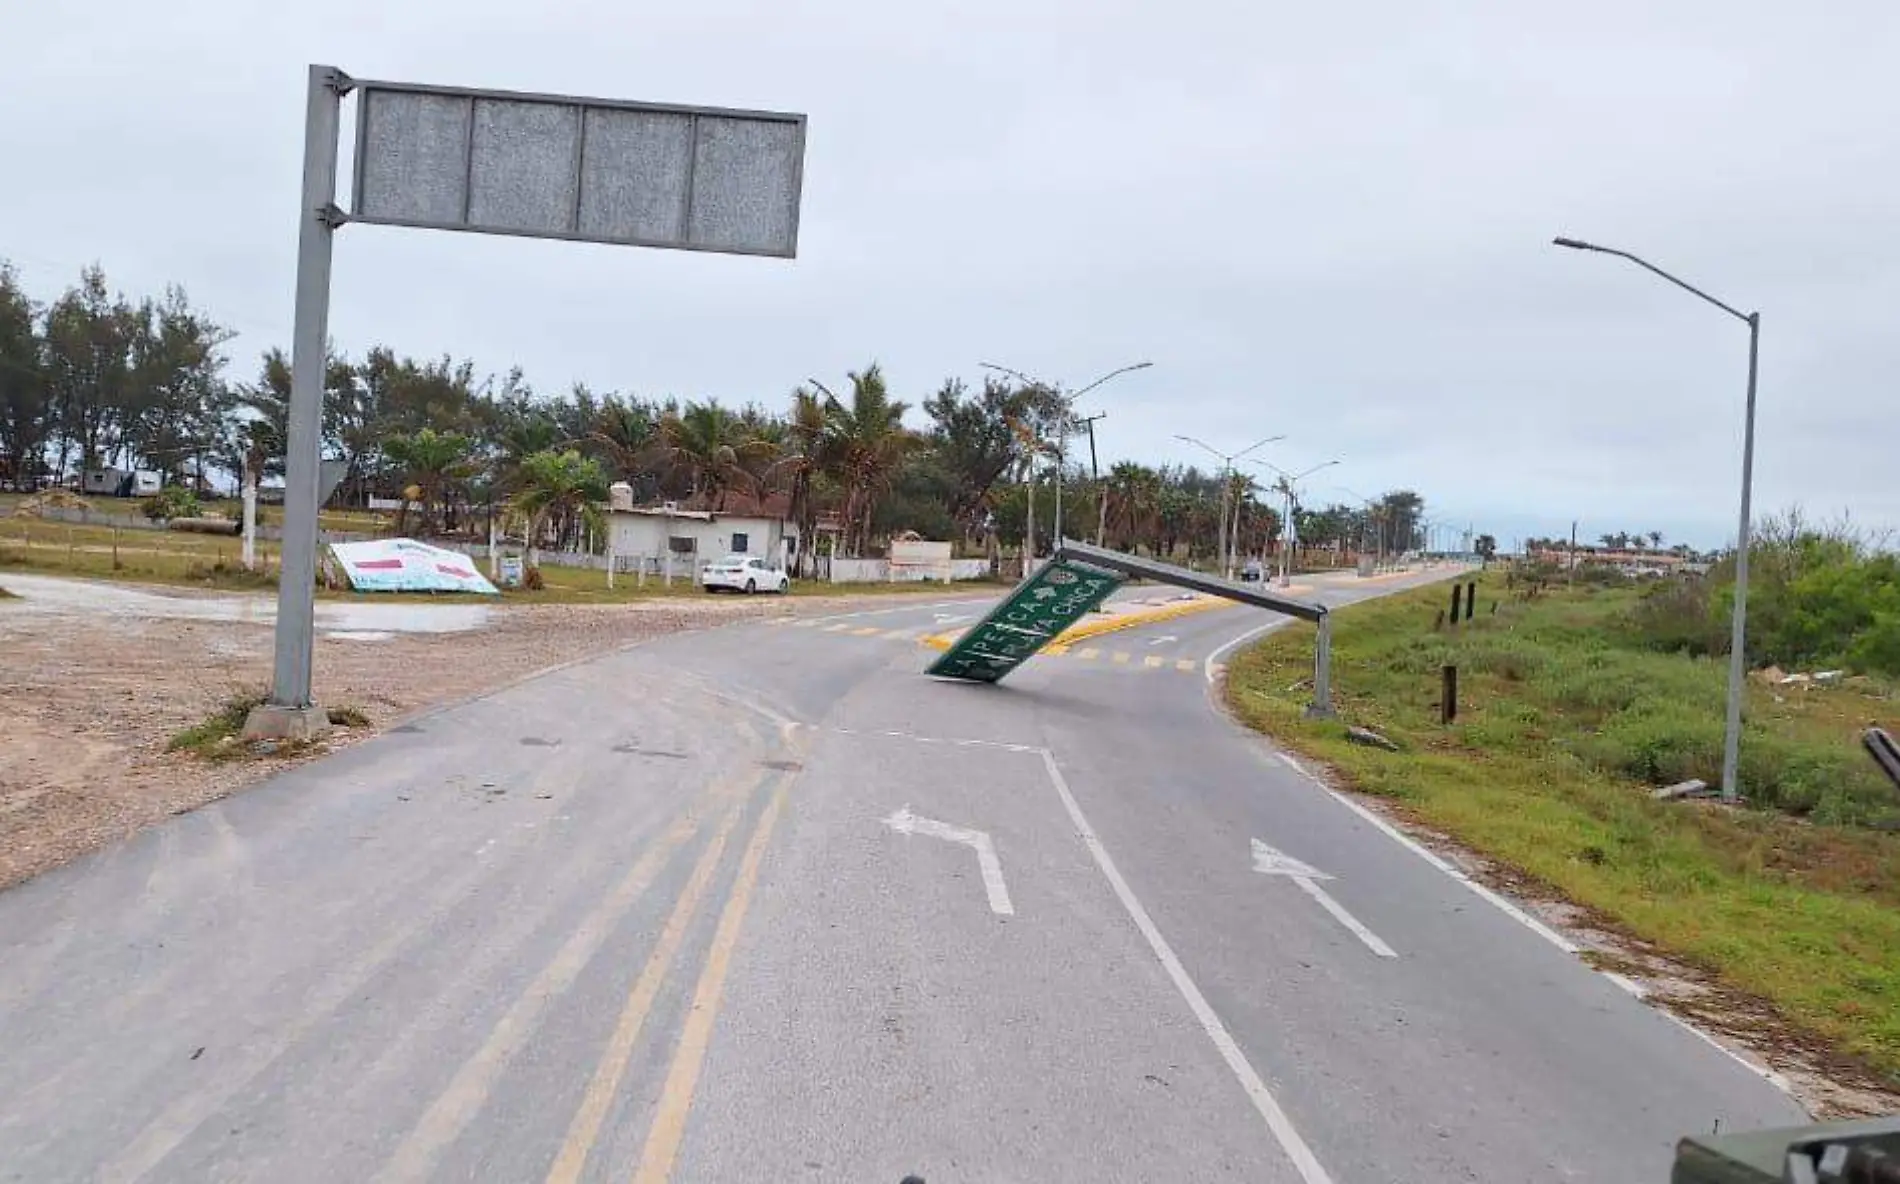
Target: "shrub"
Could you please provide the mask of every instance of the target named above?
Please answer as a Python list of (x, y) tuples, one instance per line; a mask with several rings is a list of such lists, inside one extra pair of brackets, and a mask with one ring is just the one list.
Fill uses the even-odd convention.
[(538, 565), (529, 565), (524, 568), (523, 577), (523, 588), (528, 591), (538, 592), (544, 590), (546, 586), (542, 572)]
[(141, 511), (147, 519), (154, 521), (196, 517), (203, 513), (195, 493), (185, 486), (169, 486), (142, 500)]
[(1662, 652), (1708, 655), (1727, 653), (1727, 626), (1716, 613), (1707, 584), (1699, 581), (1669, 581), (1649, 588), (1643, 598), (1619, 623), (1621, 630), (1630, 641), (1645, 648)]

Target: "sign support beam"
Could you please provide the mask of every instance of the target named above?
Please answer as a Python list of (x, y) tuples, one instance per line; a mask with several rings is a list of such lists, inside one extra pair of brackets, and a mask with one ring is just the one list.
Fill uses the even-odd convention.
[(322, 416), (333, 239), (340, 215), (334, 204), (341, 102), (353, 85), (347, 75), (332, 66), (309, 66), (293, 339), (292, 382), (286, 445), (285, 512), (280, 561), (272, 688), (269, 701), (251, 711), (243, 731), (248, 739), (306, 739), (328, 731), (328, 715), (312, 701), (315, 565), (318, 542), (318, 499)]
[(1134, 577), (1150, 579), (1281, 613), (1314, 623), (1317, 631), (1313, 685), (1314, 697), (1306, 712), (1308, 718), (1327, 719), (1334, 718), (1330, 682), (1331, 648), (1330, 615), (1328, 607), (1152, 560), (1097, 547), (1070, 539), (1062, 539), (1055, 557), (1074, 560)]

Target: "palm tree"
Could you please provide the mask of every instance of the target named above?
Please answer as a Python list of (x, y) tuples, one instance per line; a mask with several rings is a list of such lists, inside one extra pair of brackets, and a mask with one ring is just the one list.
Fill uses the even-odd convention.
[(602, 524), (600, 505), (608, 496), (608, 477), (600, 463), (572, 449), (560, 452), (546, 451), (531, 454), (521, 462), (519, 488), (509, 502), (511, 514), (525, 521), (529, 564), (538, 566), (539, 544), (550, 521), (557, 524), (557, 537), (566, 534), (571, 526), (597, 530)]
[(1157, 473), (1135, 462), (1121, 461), (1112, 466), (1107, 477), (1109, 526), (1117, 545), (1136, 551), (1144, 540), (1150, 541), (1153, 554), (1160, 555), (1161, 512), (1161, 483)]
[(879, 366), (874, 363), (861, 372), (849, 373), (853, 391), (848, 406), (825, 388), (825, 414), (829, 424), (825, 449), (829, 465), (844, 489), (843, 526), (847, 552), (856, 556), (868, 547), (870, 527), (878, 499), (887, 491), (904, 460), (918, 445), (919, 439), (901, 424), (908, 404), (890, 399)]
[(619, 480), (632, 482), (644, 475), (649, 461), (660, 444), (660, 428), (646, 407), (610, 394), (600, 404), (593, 417), (586, 441), (604, 462), (611, 476)]
[(746, 435), (740, 419), (713, 399), (704, 403), (688, 402), (682, 411), (667, 414), (660, 425), (667, 459), (676, 476), (684, 476), (688, 497), (705, 495), (713, 500), (715, 509), (723, 509), (728, 492), (736, 484), (751, 484), (744, 462), (770, 447)]
[[(453, 485), (474, 474), (476, 467), (472, 460), (473, 439), (457, 432), (439, 432), (427, 426), (412, 434), (390, 436), (382, 444), (384, 455), (403, 472), (405, 483), (416, 487), (422, 508), (422, 527), (424, 535), (430, 533), (438, 522), (437, 509), (444, 504)], [(405, 491), (404, 507), (399, 518), (398, 531), (402, 530), (406, 521), (408, 499)]]
[(794, 391), (791, 415), (785, 427), (787, 442), (786, 454), (776, 463), (780, 472), (789, 476), (789, 514), (797, 531), (799, 551), (797, 562), (802, 574), (815, 545), (817, 512), (814, 484), (816, 479), (831, 463), (832, 426), (824, 400), (818, 395), (801, 387)]
[(1651, 530), (1647, 535), (1653, 549), (1660, 550), (1664, 537), (1663, 531), (1655, 530)]

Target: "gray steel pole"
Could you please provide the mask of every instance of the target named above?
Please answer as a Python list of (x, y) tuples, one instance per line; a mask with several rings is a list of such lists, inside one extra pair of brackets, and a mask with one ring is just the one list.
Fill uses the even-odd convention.
[(1099, 414), (1088, 418), (1087, 423), (1089, 438), (1092, 480), (1096, 483), (1098, 504), (1098, 521), (1095, 542), (1096, 547), (1105, 547), (1105, 536), (1107, 507), (1106, 490), (1100, 479), (1093, 422), (1104, 416)]
[(1230, 545), (1228, 549), (1228, 563), (1225, 577), (1231, 582), (1235, 577), (1241, 549), (1241, 536), (1240, 527), (1242, 507), (1242, 490), (1236, 485), (1233, 501), (1233, 508), (1230, 518)]
[(1724, 801), (1734, 802), (1739, 794), (1739, 755), (1746, 668), (1746, 614), (1751, 536), (1752, 471), (1754, 447), (1760, 313), (1748, 314), (1750, 334), (1736, 568), (1736, 583), (1731, 625), (1731, 651), (1729, 664), (1721, 794)]
[[(1752, 475), (1760, 319), (1759, 311), (1745, 313), (1630, 252), (1560, 236), (1552, 240), (1557, 246), (1615, 256), (1633, 263), (1740, 320), (1750, 327), (1748, 382), (1745, 407), (1743, 460), (1736, 563), (1736, 586), (1731, 625), (1731, 651), (1727, 693), (1721, 799), (1730, 803), (1739, 799), (1739, 749), (1746, 667), (1746, 603), (1751, 526)], [(1575, 525), (1573, 521), (1572, 570), (1575, 562)]]
[(1285, 519), (1282, 525), (1281, 538), (1281, 587), (1285, 588), (1290, 586), (1290, 548), (1297, 543), (1294, 531), (1292, 490), (1290, 481), (1283, 487), (1285, 512)]
[(1314, 686), (1314, 698), (1304, 714), (1310, 719), (1333, 719), (1334, 715), (1330, 684), (1331, 653), (1330, 612), (1319, 616), (1316, 623)]
[[(1058, 441), (1057, 454), (1057, 465), (1053, 530), (1053, 536), (1057, 545), (1065, 536), (1063, 532), (1063, 513), (1064, 471), (1066, 467), (1066, 437)], [(1064, 428), (1066, 434), (1067, 422), (1065, 418)]]
[(309, 70), (303, 186), (301, 196), (290, 407), (287, 438), (284, 523), (279, 580), (271, 706), (282, 710), (312, 707), (312, 676), (315, 560), (318, 541), (318, 486), (333, 238), (336, 213), (334, 205), (341, 100), (349, 85), (347, 77), (333, 67), (311, 65)]

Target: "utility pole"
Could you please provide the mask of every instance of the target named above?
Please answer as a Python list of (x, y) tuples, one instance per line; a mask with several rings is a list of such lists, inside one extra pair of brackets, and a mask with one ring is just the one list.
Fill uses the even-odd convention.
[(1095, 485), (1098, 504), (1098, 519), (1095, 545), (1099, 547), (1105, 546), (1104, 542), (1106, 519), (1106, 491), (1101, 482), (1094, 428), (1094, 422), (1106, 418), (1106, 412), (1100, 412), (1079, 421), (1088, 433), (1091, 476)]

